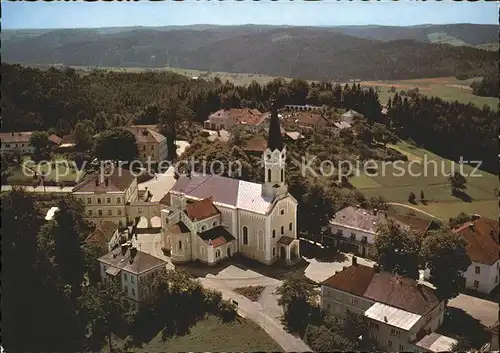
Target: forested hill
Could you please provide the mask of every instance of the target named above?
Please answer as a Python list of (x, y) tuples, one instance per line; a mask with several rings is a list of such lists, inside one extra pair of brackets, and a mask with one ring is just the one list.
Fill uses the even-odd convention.
[[(399, 27), (362, 26), (340, 27), (220, 26), (198, 25), (200, 26), (145, 28), (141, 27), (109, 29), (70, 29), (47, 31), (8, 31), (2, 34), (2, 58), (4, 62), (30, 64), (60, 64), (69, 66), (176, 67), (209, 71), (244, 72), (318, 80), (338, 80), (361, 79), (366, 80), (399, 79), (458, 75), (465, 76), (479, 75), (496, 67), (497, 53), (477, 49), (470, 46), (490, 43), (492, 38), (490, 26), (470, 25)], [(456, 46), (432, 43), (444, 38), (443, 42), (455, 44), (449, 41), (450, 37), (467, 46)]]

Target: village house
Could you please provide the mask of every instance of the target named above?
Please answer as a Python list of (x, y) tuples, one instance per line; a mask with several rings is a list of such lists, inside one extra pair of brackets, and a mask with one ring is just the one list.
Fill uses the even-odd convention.
[(346, 123), (352, 126), (353, 125), (357, 122), (358, 119), (364, 118), (364, 116), (360, 113), (356, 111), (352, 110), (350, 110), (345, 113), (341, 115), (341, 121)]
[(280, 259), (287, 263), (291, 263), (300, 259), (296, 220), (297, 202), (288, 192), (285, 176), (286, 149), (283, 144), (276, 108), (273, 104), (267, 147), (263, 154), (264, 158), (265, 182), (261, 184), (214, 175), (192, 175), (180, 176), (176, 183), (162, 201), (162, 227), (164, 247), (171, 250), (172, 262), (179, 263), (198, 260), (205, 263), (213, 264), (237, 253), (265, 264), (269, 265)]
[(327, 119), (320, 113), (313, 111), (287, 111), (289, 112), (283, 113), (284, 121), (288, 130), (288, 127), (294, 128), (313, 129), (319, 127), (325, 127), (329, 124)]
[(266, 127), (269, 115), (262, 113), (257, 109), (244, 108), (242, 109), (221, 109), (210, 115), (204, 123), (204, 128), (212, 130), (221, 130), (221, 129), (229, 131), (236, 126), (240, 127), (248, 132), (257, 132)]
[(22, 154), (30, 154), (34, 153), (34, 147), (30, 145), (30, 139), (33, 132), (10, 132), (6, 133), (0, 133), (1, 147), (1, 153), (16, 151)]
[(445, 302), (438, 299), (432, 289), (412, 279), (380, 270), (378, 266), (371, 267), (358, 264), (357, 258), (353, 256), (351, 265), (322, 282), (321, 287), (320, 305), (323, 310), (338, 316), (342, 316), (348, 311), (363, 315), (369, 320), (370, 328), (370, 335), (384, 351), (393, 352), (401, 351), (424, 352), (433, 352), (448, 351), (457, 340), (434, 333), (443, 322), (445, 307)]
[[(499, 275), (500, 263), (499, 256), (500, 252), (499, 237), (499, 222), (482, 217), (478, 215), (473, 215), (471, 222), (467, 222), (452, 231), (459, 234), (467, 241), (467, 245), (466, 249), (472, 263), (464, 274), (466, 288), (488, 294), (499, 285)], [(429, 278), (430, 273), (427, 269), (424, 273), (424, 278)]]
[(127, 128), (135, 137), (137, 143), (138, 153), (139, 160), (146, 161), (150, 160), (157, 163), (164, 161), (167, 157), (167, 140), (165, 136), (154, 130), (150, 128), (139, 126), (132, 126)]
[(115, 280), (119, 282), (127, 298), (138, 307), (139, 304), (151, 298), (155, 294), (154, 279), (159, 275), (166, 272), (166, 261), (139, 250), (129, 242), (127, 242), (98, 259), (100, 266), (101, 281), (105, 284)]
[(117, 226), (114, 222), (106, 221), (102, 221), (96, 225), (96, 227), (83, 242), (88, 246), (92, 246), (99, 247), (103, 249), (108, 252), (112, 250), (120, 244), (121, 234)]
[[(148, 228), (152, 227), (154, 223), (160, 224), (159, 215), (159, 202), (152, 202), (146, 197), (141, 197), (138, 188), (137, 178), (128, 170), (119, 168), (114, 168), (112, 173), (100, 172), (89, 175), (72, 189), (72, 193), (75, 198), (83, 203), (85, 207), (85, 219), (97, 224), (103, 221), (110, 221), (114, 223), (121, 229), (129, 225), (136, 223), (143, 218)], [(149, 195), (146, 192), (144, 196)]]

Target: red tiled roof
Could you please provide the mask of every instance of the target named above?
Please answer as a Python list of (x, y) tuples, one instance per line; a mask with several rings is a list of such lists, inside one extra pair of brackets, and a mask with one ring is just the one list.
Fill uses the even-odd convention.
[(207, 245), (211, 244), (214, 248), (229, 242), (235, 239), (233, 235), (227, 231), (225, 227), (221, 226), (218, 226), (211, 229), (201, 233), (198, 233), (198, 235)]
[(63, 139), (60, 137), (54, 134), (51, 134), (48, 138), (48, 140), (54, 143), (55, 144), (60, 145)]
[(180, 234), (190, 232), (189, 228), (181, 221), (178, 222), (170, 227), (170, 232), (173, 233)]
[(72, 192), (103, 192), (120, 191), (124, 191), (131, 185), (135, 178), (129, 170), (120, 168), (115, 168), (112, 175), (108, 177), (101, 177), (100, 173), (95, 173), (87, 177), (80, 183), (73, 188)]
[(377, 272), (371, 267), (360, 265), (352, 265), (324, 281), (322, 284), (335, 289), (379, 302), (417, 314), (424, 315), (434, 308), (439, 304), (439, 300), (436, 296), (431, 288), (420, 284), (413, 279), (382, 271)]
[(96, 229), (85, 239), (85, 243), (88, 244), (105, 246), (112, 238), (117, 228), (116, 224), (112, 222), (108, 221), (104, 221), (97, 224)]
[(252, 138), (243, 142), (242, 150), (249, 152), (264, 152), (267, 148), (267, 142), (264, 137), (258, 136), (256, 136)]
[(465, 238), (467, 242), (467, 252), (472, 261), (475, 262), (492, 266), (499, 258), (500, 247), (499, 242), (499, 223), (500, 222), (481, 217), (473, 222), (468, 222), (453, 230), (454, 232), (459, 234)]
[(205, 199), (191, 203), (187, 205), (185, 211), (187, 215), (191, 220), (195, 221), (199, 221), (219, 214), (219, 210), (213, 205), (213, 201), (212, 197), (210, 197)]

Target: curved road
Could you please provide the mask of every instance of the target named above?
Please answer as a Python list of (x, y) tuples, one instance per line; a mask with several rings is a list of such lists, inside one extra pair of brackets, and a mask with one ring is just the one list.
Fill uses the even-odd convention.
[(389, 205), (401, 206), (402, 207), (408, 208), (426, 215), (439, 220), (443, 221), (444, 220), (430, 213), (424, 211), (416, 207), (409, 205), (400, 203), (392, 202), (388, 202)]

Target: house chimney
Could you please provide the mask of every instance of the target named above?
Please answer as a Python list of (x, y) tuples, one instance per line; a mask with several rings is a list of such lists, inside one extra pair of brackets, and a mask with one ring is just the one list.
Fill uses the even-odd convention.
[(357, 265), (357, 258), (358, 257), (354, 256), (352, 258), (352, 265), (355, 266)]
[(358, 205), (357, 203), (356, 208), (359, 209), (360, 207), (359, 203)]
[(379, 273), (380, 269), (378, 264), (374, 264), (373, 267), (373, 269), (375, 273)]
[(128, 243), (125, 243), (121, 244), (121, 250), (122, 256), (125, 256), (126, 253), (128, 248)]
[(387, 316), (384, 316), (384, 322), (388, 323), (386, 322), (388, 322)]
[(473, 232), (475, 229), (474, 224), (472, 222), (468, 224), (468, 226)]
[(137, 254), (137, 250), (138, 251), (136, 247), (134, 246), (133, 245), (130, 249), (130, 254), (131, 260), (133, 260)]
[(471, 214), (471, 221), (473, 222), (479, 219), (480, 217), (481, 219), (481, 215), (477, 214), (473, 214), (472, 216)]

